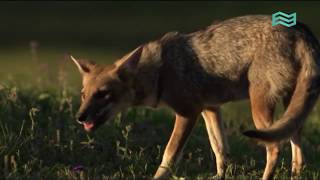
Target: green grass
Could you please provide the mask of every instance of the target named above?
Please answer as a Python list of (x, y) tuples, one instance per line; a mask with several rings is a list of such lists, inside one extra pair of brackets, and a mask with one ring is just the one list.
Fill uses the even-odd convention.
[[(74, 66), (64, 55), (64, 50), (54, 49), (40, 49), (37, 55), (37, 59), (33, 59), (28, 49), (18, 49), (1, 53), (0, 58), (8, 60), (0, 63), (5, 69), (1, 72), (0, 99), (0, 179), (69, 179), (74, 178), (87, 179), (147, 179), (152, 177), (161, 161), (163, 152), (170, 135), (174, 120), (173, 113), (167, 109), (154, 110), (142, 108), (133, 108), (119, 114), (113, 121), (102, 127), (93, 134), (86, 134), (81, 126), (77, 124), (74, 117), (79, 105), (80, 77)], [(262, 176), (265, 159), (265, 149), (241, 135), (242, 131), (253, 127), (248, 103), (244, 101), (224, 105), (222, 114), (231, 149), (230, 164), (227, 169), (227, 177), (235, 179), (257, 179)], [(173, 169), (173, 179), (180, 177), (186, 177), (190, 179), (206, 179), (215, 174), (215, 157), (211, 150), (203, 121), (201, 119), (195, 129), (185, 149), (179, 168)], [(303, 179), (320, 179), (320, 173), (320, 120), (320, 106), (316, 107), (305, 124), (303, 135), (303, 143), (307, 164), (303, 174)], [(291, 155), (290, 143), (285, 143), (282, 148), (276, 172), (276, 179), (289, 179)], [(87, 49), (73, 49), (81, 57), (93, 57), (100, 62), (110, 63), (121, 54)], [(79, 164), (85, 168), (79, 173), (71, 169)], [(278, 117), (281, 113), (281, 108), (278, 108)]]

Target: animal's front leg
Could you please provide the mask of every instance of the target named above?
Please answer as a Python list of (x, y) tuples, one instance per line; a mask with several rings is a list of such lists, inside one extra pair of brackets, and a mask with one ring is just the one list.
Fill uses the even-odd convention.
[(208, 131), (209, 138), (211, 146), (214, 152), (216, 158), (216, 162), (217, 174), (214, 179), (222, 179), (225, 177), (225, 173), (227, 164), (227, 156), (229, 153), (229, 147), (227, 142), (227, 138), (225, 136), (222, 120), (220, 116), (219, 108), (209, 108), (204, 110), (203, 109), (202, 115), (205, 121), (207, 131)]
[(167, 179), (170, 174), (170, 170), (173, 166), (177, 164), (179, 160), (183, 150), (185, 144), (197, 120), (197, 115), (192, 115), (189, 117), (184, 117), (176, 114), (176, 118), (174, 128), (169, 141), (166, 147), (162, 160), (161, 164), (158, 169), (154, 177), (154, 179)]

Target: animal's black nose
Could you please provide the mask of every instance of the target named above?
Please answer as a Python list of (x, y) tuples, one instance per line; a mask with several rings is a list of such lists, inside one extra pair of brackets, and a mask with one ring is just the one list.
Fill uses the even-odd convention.
[(82, 122), (84, 122), (86, 119), (86, 117), (84, 113), (77, 113), (76, 117), (77, 121)]

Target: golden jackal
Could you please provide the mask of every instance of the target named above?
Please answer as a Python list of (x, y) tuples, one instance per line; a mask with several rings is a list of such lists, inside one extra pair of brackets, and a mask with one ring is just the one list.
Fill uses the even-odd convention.
[[(266, 146), (267, 158), (263, 179), (268, 179), (272, 178), (278, 156), (280, 140), (290, 139), (292, 150), (292, 177), (299, 175), (303, 164), (300, 135), (303, 122), (315, 103), (319, 93), (320, 78), (319, 74), (320, 50), (318, 41), (309, 29), (302, 22), (291, 28), (280, 26), (271, 27), (271, 16), (257, 15), (234, 18), (217, 23), (197, 32), (186, 34), (175, 32), (168, 33), (158, 40), (153, 41), (140, 46), (110, 66), (101, 66), (88, 61), (72, 59), (78, 67), (83, 77), (82, 103), (78, 113), (78, 120), (87, 131), (92, 131), (119, 112), (131, 106), (140, 105), (156, 107), (160, 104), (167, 105), (175, 111), (176, 115), (175, 125), (170, 139), (166, 147), (161, 164), (154, 177), (155, 179), (166, 178), (169, 174), (169, 168), (176, 164), (187, 140), (200, 114), (204, 117), (211, 145), (216, 157), (217, 177), (222, 179), (225, 175), (228, 146), (224, 133), (222, 122), (219, 112), (220, 105), (232, 101), (250, 98), (253, 121), (258, 130), (246, 131), (245, 135), (263, 141)], [(273, 114), (275, 106), (278, 101), (282, 101), (286, 109), (281, 119), (273, 124)]]

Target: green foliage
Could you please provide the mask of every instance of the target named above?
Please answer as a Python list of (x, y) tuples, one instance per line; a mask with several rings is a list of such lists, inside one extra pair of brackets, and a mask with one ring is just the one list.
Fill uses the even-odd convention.
[[(166, 109), (154, 110), (142, 108), (133, 108), (121, 113), (111, 122), (104, 126), (93, 134), (86, 134), (83, 129), (74, 119), (74, 115), (79, 105), (78, 94), (72, 90), (58, 88), (47, 90), (35, 87), (22, 87), (2, 85), (0, 89), (0, 160), (4, 163), (0, 163), (0, 178), (11, 178), (44, 179), (49, 178), (66, 179), (75, 178), (134, 179), (146, 179), (152, 176), (160, 162), (167, 141), (169, 137), (174, 117), (172, 113)], [(249, 108), (246, 102), (226, 104), (223, 109), (224, 120), (231, 147), (230, 164), (227, 169), (227, 177), (241, 179), (256, 179), (261, 176), (265, 160), (264, 149), (240, 135), (242, 129), (251, 128)], [(214, 155), (211, 151), (204, 124), (201, 120), (193, 134), (185, 150), (180, 166), (173, 170), (174, 175), (171, 179), (176, 179), (181, 176), (197, 179), (205, 179), (215, 174)], [(308, 163), (302, 176), (306, 179), (319, 179), (319, 160), (320, 146), (319, 135), (318, 108), (316, 108), (305, 125), (303, 142), (306, 156)], [(289, 178), (291, 148), (287, 144), (283, 147), (276, 173), (276, 179)], [(72, 170), (77, 165), (82, 165), (84, 170), (78, 171)]]

